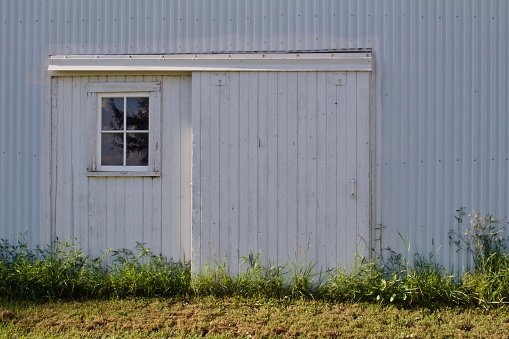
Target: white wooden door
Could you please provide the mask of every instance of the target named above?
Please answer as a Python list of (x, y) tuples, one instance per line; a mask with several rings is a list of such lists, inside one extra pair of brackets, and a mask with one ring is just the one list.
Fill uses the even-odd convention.
[[(56, 77), (52, 79), (51, 171), (52, 236), (64, 240), (70, 237), (76, 237), (87, 255), (95, 257), (106, 249), (134, 249), (137, 243), (143, 243), (155, 254), (162, 254), (177, 260), (190, 260), (191, 250), (191, 75), (119, 76), (80, 76)], [(158, 175), (129, 175), (101, 173), (90, 173), (90, 164), (94, 161), (96, 149), (94, 140), (97, 136), (97, 114), (87, 88), (96, 83), (115, 84), (125, 90), (136, 90), (136, 83), (160, 83), (159, 102), (150, 103), (161, 107), (158, 121), (151, 121), (159, 130), (159, 140), (155, 140), (159, 158), (157, 165)]]
[(352, 262), (356, 253), (366, 255), (369, 240), (369, 72), (195, 72), (192, 77), (193, 165), (193, 225), (192, 232), (193, 260), (196, 267), (212, 264), (214, 260), (228, 260), (232, 274), (238, 271), (243, 256), (258, 252), (267, 261), (280, 264), (299, 261), (317, 263), (316, 268), (330, 268)]

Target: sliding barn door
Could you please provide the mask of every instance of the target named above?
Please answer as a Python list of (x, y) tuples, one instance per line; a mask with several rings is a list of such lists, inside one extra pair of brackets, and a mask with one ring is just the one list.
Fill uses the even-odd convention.
[(323, 269), (351, 263), (356, 253), (366, 255), (369, 242), (369, 72), (195, 72), (192, 77), (193, 167), (193, 210), (192, 249), (195, 268), (213, 264), (216, 260), (229, 262), (231, 274), (238, 271), (243, 258), (251, 253), (261, 254), (263, 260), (281, 264), (301, 260), (305, 263), (317, 263), (316, 269)]
[[(65, 241), (69, 237), (77, 238), (86, 255), (97, 257), (107, 249), (135, 249), (137, 243), (142, 243), (155, 254), (162, 254), (175, 260), (190, 260), (191, 250), (191, 75), (184, 75), (80, 76), (56, 77), (52, 79), (51, 146), (51, 204), (52, 236)], [(146, 83), (160, 85), (160, 92), (155, 100), (150, 101), (150, 106), (160, 108), (158, 116), (150, 115), (152, 132), (156, 127), (159, 131), (152, 148), (157, 173), (131, 172), (103, 172), (94, 170), (97, 149), (96, 140), (99, 132), (96, 100), (91, 100), (90, 87), (98, 88), (119, 87), (125, 91), (146, 88)], [(134, 92), (133, 96), (143, 96)]]

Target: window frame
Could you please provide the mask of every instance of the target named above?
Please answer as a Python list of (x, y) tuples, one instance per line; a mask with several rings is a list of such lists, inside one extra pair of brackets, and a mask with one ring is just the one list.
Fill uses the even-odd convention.
[[(150, 176), (148, 177), (160, 176), (160, 154), (159, 150), (160, 134), (160, 96), (161, 86), (160, 82), (106, 82), (102, 83), (89, 83), (86, 87), (89, 106), (88, 112), (93, 112), (92, 116), (94, 129), (89, 134), (87, 140), (93, 140), (94, 144), (88, 147), (88, 161), (87, 176)], [(101, 100), (105, 97), (149, 97), (149, 129), (148, 162), (147, 166), (121, 166), (101, 165), (101, 144), (102, 126), (101, 122), (102, 116), (102, 104)]]

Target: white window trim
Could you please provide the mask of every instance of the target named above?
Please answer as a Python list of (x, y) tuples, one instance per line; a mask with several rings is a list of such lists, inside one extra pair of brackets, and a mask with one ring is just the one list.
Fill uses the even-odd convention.
[[(94, 130), (89, 132), (88, 140), (92, 140), (88, 149), (88, 161), (87, 176), (92, 177), (115, 176), (142, 176), (155, 177), (160, 176), (160, 153), (159, 149), (160, 137), (160, 92), (161, 84), (158, 82), (106, 82), (102, 83), (89, 83), (86, 87), (88, 99), (88, 111), (93, 113), (94, 125)], [(100, 142), (101, 134), (101, 106), (100, 101), (102, 97), (111, 95), (125, 97), (134, 96), (149, 96), (149, 153), (148, 166), (100, 166), (101, 152), (101, 146)]]

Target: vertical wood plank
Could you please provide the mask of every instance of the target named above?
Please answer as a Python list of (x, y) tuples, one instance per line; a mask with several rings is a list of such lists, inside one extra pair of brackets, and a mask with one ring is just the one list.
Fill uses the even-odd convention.
[(257, 151), (258, 155), (257, 174), (257, 199), (258, 205), (257, 214), (258, 218), (257, 225), (257, 247), (252, 250), (256, 253), (267, 255), (268, 251), (268, 201), (268, 149), (270, 146), (268, 143), (268, 102), (269, 93), (273, 93), (274, 90), (273, 85), (268, 83), (268, 72), (258, 72), (258, 119), (257, 123), (258, 135), (258, 146)]
[(239, 228), (241, 227), (239, 209), (240, 211), (239, 196), (240, 181), (239, 178), (239, 170), (240, 164), (239, 160), (240, 154), (239, 150), (240, 140), (240, 135), (239, 131), (240, 123), (240, 119), (239, 115), (240, 111), (240, 76), (239, 72), (229, 72), (228, 78), (229, 100), (229, 141), (228, 150), (229, 154), (228, 175), (228, 192), (229, 200), (228, 231), (230, 250), (230, 269), (232, 274), (237, 274), (240, 268), (239, 245)]
[(337, 171), (336, 176), (337, 208), (337, 218), (336, 223), (337, 227), (336, 240), (336, 244), (337, 248), (335, 261), (340, 265), (343, 263), (344, 257), (347, 250), (348, 235), (347, 228), (351, 226), (349, 225), (346, 212), (348, 200), (348, 180), (350, 179), (347, 171), (349, 160), (347, 151), (348, 139), (348, 132), (351, 128), (348, 124), (348, 119), (347, 117), (349, 113), (347, 103), (347, 87), (349, 83), (345, 86), (335, 86), (337, 107), (336, 109), (337, 121), (337, 130), (336, 161), (336, 165)]
[(167, 138), (163, 151), (168, 157), (168, 161), (164, 172), (169, 174), (166, 183), (166, 187), (169, 193), (168, 200), (166, 200), (167, 208), (169, 212), (167, 221), (169, 228), (166, 234), (166, 245), (172, 255), (179, 254), (181, 247), (181, 227), (182, 223), (181, 214), (181, 172), (181, 140), (181, 112), (183, 108), (181, 105), (181, 94), (180, 78), (171, 76), (165, 82), (166, 87), (164, 95), (170, 100), (165, 101), (168, 109), (167, 113), (164, 117), (164, 125)]
[[(88, 142), (83, 137), (82, 129), (86, 126), (82, 125), (82, 115), (84, 115), (93, 120), (93, 114), (77, 114), (75, 113), (85, 107), (87, 107), (86, 98), (83, 94), (84, 90), (84, 82), (82, 77), (73, 77), (72, 105), (73, 107), (72, 121), (72, 136), (70, 141), (72, 145), (71, 163), (72, 169), (72, 206), (73, 212), (71, 228), (71, 236), (77, 238), (77, 233), (82, 222), (87, 219), (86, 210), (84, 210), (82, 202), (86, 200), (86, 195), (81, 188), (82, 183), (86, 178), (86, 149)], [(84, 97), (86, 101), (82, 101)]]
[(288, 228), (287, 235), (288, 239), (287, 252), (288, 260), (295, 262), (299, 255), (299, 239), (298, 234), (299, 206), (298, 189), (299, 185), (298, 156), (298, 132), (298, 117), (299, 113), (298, 108), (298, 82), (297, 72), (288, 72), (288, 95), (287, 99), (288, 135), (287, 139), (288, 165), (287, 175), (288, 181)]
[(117, 192), (116, 188), (117, 184), (117, 178), (109, 178), (101, 180), (104, 181), (105, 188), (104, 193), (105, 191), (104, 225), (104, 231), (106, 247), (114, 249), (118, 249), (117, 246), (117, 239), (115, 238), (117, 227), (121, 227), (117, 222), (117, 214), (115, 210), (116, 204), (116, 200), (121, 200), (122, 197), (117, 196)]
[(180, 162), (180, 212), (181, 220), (180, 225), (175, 225), (180, 228), (180, 246), (178, 255), (174, 252), (173, 257), (180, 259), (191, 260), (191, 251), (192, 203), (191, 199), (192, 165), (192, 132), (191, 109), (191, 76), (184, 75), (179, 77), (180, 85), (180, 124), (179, 128), (180, 132), (180, 153), (181, 157)]
[(239, 236), (238, 251), (241, 252), (240, 255), (244, 255), (245, 249), (252, 245), (249, 236), (250, 232), (249, 213), (250, 208), (249, 203), (249, 161), (248, 157), (249, 149), (249, 112), (248, 107), (249, 91), (250, 91), (248, 73), (246, 72), (240, 72), (239, 75), (239, 131)]
[(337, 148), (339, 144), (338, 137), (340, 138), (338, 122), (339, 106), (335, 81), (336, 73), (327, 73), (326, 93), (327, 125), (326, 151), (327, 155), (326, 191), (326, 199), (327, 203), (326, 210), (327, 217), (326, 228), (327, 247), (326, 266), (331, 269), (337, 265), (338, 235), (338, 228), (343, 222), (339, 220), (340, 218), (337, 201), (338, 201), (338, 189), (337, 185), (338, 171), (338, 155)]
[(152, 220), (151, 234), (150, 234), (155, 254), (162, 254), (168, 257), (172, 257), (172, 254), (167, 254), (167, 250), (163, 248), (162, 243), (162, 229), (161, 206), (161, 193), (162, 187), (160, 178), (152, 178), (152, 206), (151, 211), (153, 222)]
[[(152, 178), (153, 191), (152, 196), (153, 202), (151, 211), (153, 220), (151, 235), (153, 245), (158, 251), (153, 250), (155, 254), (161, 254), (167, 257), (172, 257), (165, 250), (162, 245), (162, 217), (161, 212), (162, 200), (162, 184), (160, 176), (159, 178)], [(161, 171), (161, 149), (162, 147), (160, 129), (162, 125), (161, 98), (161, 92), (153, 92), (152, 104), (153, 112), (157, 110), (158, 120), (154, 119), (153, 120), (158, 127), (151, 127), (151, 131), (155, 134), (155, 139), (154, 171)], [(162, 76), (153, 76), (147, 78), (147, 81), (156, 81), (162, 83)]]
[(90, 180), (88, 187), (88, 209), (89, 213), (88, 218), (89, 220), (87, 229), (82, 229), (80, 233), (83, 240), (83, 248), (86, 252), (92, 258), (97, 257), (97, 252), (96, 247), (97, 245), (94, 240), (94, 236), (97, 234), (96, 230), (98, 223), (99, 216), (98, 215), (98, 206), (99, 202), (96, 197), (98, 186), (98, 182), (101, 180)]
[[(58, 89), (60, 97), (58, 116), (56, 123), (56, 140), (57, 144), (56, 157), (57, 164), (55, 188), (56, 196), (56, 211), (55, 216), (56, 234), (59, 239), (64, 241), (72, 235), (73, 211), (73, 198), (72, 161), (71, 154), (73, 153), (72, 144), (72, 114), (68, 113), (73, 111), (73, 90), (75, 85), (72, 77), (66, 77), (60, 82), (62, 86)], [(67, 208), (61, 208), (61, 206), (67, 206)]]
[(305, 233), (305, 245), (306, 249), (304, 258), (306, 263), (316, 262), (317, 240), (316, 231), (317, 233), (317, 194), (316, 190), (317, 182), (317, 132), (316, 121), (318, 113), (317, 108), (317, 72), (306, 72), (305, 75), (307, 79), (305, 83), (306, 93), (306, 159), (306, 173), (305, 182), (306, 188), (305, 192), (306, 206)]
[(172, 204), (171, 197), (173, 193), (171, 189), (171, 183), (172, 177), (171, 173), (173, 166), (171, 159), (172, 152), (171, 149), (172, 141), (171, 141), (173, 122), (174, 117), (173, 112), (175, 104), (173, 103), (171, 95), (173, 93), (173, 89), (171, 81), (172, 77), (163, 75), (162, 80), (161, 107), (165, 109), (161, 116), (161, 128), (160, 132), (161, 142), (161, 189), (161, 245), (163, 254), (171, 258), (173, 249), (171, 243), (171, 238), (173, 234), (172, 230), (173, 224), (171, 219), (173, 215), (172, 210)]
[[(345, 232), (346, 236), (345, 249), (344, 255), (351, 256), (356, 253), (358, 228), (357, 230), (357, 197), (358, 181), (363, 179), (358, 177), (357, 168), (357, 152), (356, 148), (357, 144), (357, 95), (356, 91), (357, 87), (357, 73), (353, 72), (347, 72), (347, 84), (346, 89), (347, 93), (346, 102), (347, 126), (346, 135), (346, 146), (347, 175), (344, 179), (344, 182), (348, 188), (348, 199), (346, 199), (346, 228)], [(351, 179), (355, 180), (354, 187), (355, 199), (350, 198), (352, 188)]]
[[(89, 244), (94, 246), (91, 250), (94, 255), (97, 256), (101, 255), (107, 247), (107, 216), (109, 204), (108, 203), (108, 195), (107, 184), (108, 178), (94, 178), (97, 184), (92, 186), (94, 190), (88, 199), (94, 199), (97, 203), (96, 207), (95, 224), (90, 224), (89, 239)], [(97, 76), (97, 82), (108, 82), (111, 78), (107, 76)], [(97, 112), (95, 108), (93, 112)]]
[(56, 190), (58, 177), (55, 168), (57, 166), (59, 158), (58, 157), (58, 120), (61, 113), (63, 89), (63, 79), (57, 77), (52, 79), (51, 124), (51, 172), (50, 176), (51, 180), (50, 193), (50, 228), (51, 226), (50, 237), (51, 241), (55, 240), (56, 230), (56, 224), (57, 200), (57, 194)]
[(229, 141), (230, 121), (229, 100), (231, 84), (225, 73), (220, 75), (226, 79), (226, 83), (220, 86), (214, 85), (218, 90), (218, 111), (214, 114), (218, 123), (219, 140), (218, 151), (219, 151), (218, 158), (219, 162), (218, 167), (218, 201), (219, 205), (218, 207), (219, 213), (218, 220), (219, 252), (220, 259), (225, 260), (231, 265), (233, 251), (229, 240), (229, 199), (229, 170), (230, 156)]
[(359, 177), (357, 191), (357, 214), (356, 218), (358, 227), (357, 235), (359, 244), (356, 250), (359, 255), (364, 255), (369, 257), (371, 244), (370, 229), (370, 189), (369, 180), (370, 176), (369, 147), (369, 78), (370, 74), (366, 72), (357, 72), (357, 86), (356, 90), (357, 98), (357, 140), (356, 144), (357, 154), (357, 177)]
[(75, 235), (78, 239), (82, 249), (88, 248), (88, 231), (90, 219), (89, 214), (89, 180), (86, 174), (86, 170), (92, 170), (95, 160), (96, 140), (97, 136), (94, 132), (97, 125), (97, 117), (95, 111), (95, 107), (97, 103), (97, 99), (96, 95), (85, 91), (85, 85), (92, 80), (88, 77), (82, 77), (81, 103), (77, 111), (79, 114), (79, 120), (81, 156), (77, 166), (80, 167), (79, 185), (75, 187), (79, 190), (78, 195), (80, 213), (78, 219), (75, 219), (75, 224), (78, 229), (75, 229)]
[[(201, 93), (200, 108), (201, 142), (200, 148), (201, 156), (201, 185), (202, 197), (201, 206), (202, 222), (201, 237), (202, 257), (206, 260), (211, 257), (210, 234), (211, 212), (210, 192), (211, 190), (211, 166), (210, 162), (211, 152), (211, 118), (208, 109), (210, 106), (210, 74), (203, 72), (200, 77), (201, 85), (200, 89)], [(202, 265), (206, 264), (205, 261)], [(195, 93), (193, 90), (193, 96)]]
[(280, 226), (278, 223), (278, 210), (279, 206), (278, 199), (278, 151), (279, 147), (278, 130), (278, 99), (279, 95), (278, 80), (278, 74), (274, 72), (268, 72), (268, 79), (267, 122), (267, 181), (268, 193), (267, 202), (268, 206), (267, 217), (267, 237), (268, 239), (266, 251), (268, 257), (264, 258), (276, 262), (278, 261), (278, 229)]
[(132, 202), (134, 198), (137, 194), (134, 182), (131, 178), (125, 178), (124, 181), (125, 187), (124, 206), (125, 210), (125, 214), (124, 237), (124, 243), (126, 248), (133, 248), (137, 240), (139, 241), (136, 236), (137, 231), (136, 230), (137, 226), (136, 217), (136, 209), (132, 207)]
[[(98, 219), (98, 214), (97, 195), (98, 180), (86, 178), (87, 184), (82, 188), (86, 190), (84, 204), (88, 213), (78, 234), (84, 251), (92, 257), (97, 256), (96, 244), (92, 235), (97, 227)], [(95, 170), (97, 138), (98, 119), (97, 104), (97, 96), (94, 92), (87, 95), (87, 101), (86, 112), (82, 112), (83, 132), (88, 143), (87, 156), (87, 167), (91, 170)], [(106, 77), (92, 76), (88, 78), (88, 82), (104, 82)]]
[(125, 202), (126, 190), (126, 178), (116, 178), (115, 183), (115, 198), (116, 196), (114, 207), (110, 205), (113, 210), (115, 214), (115, 221), (113, 239), (111, 247), (116, 250), (123, 249), (127, 247), (126, 240), (126, 206)]
[(297, 158), (297, 230), (297, 243), (296, 254), (298, 260), (305, 260), (305, 257), (307, 248), (306, 244), (307, 232), (307, 215), (308, 211), (307, 207), (307, 187), (308, 183), (307, 176), (307, 141), (308, 137), (307, 132), (307, 99), (307, 77), (305, 72), (298, 72), (297, 75)]
[(316, 203), (316, 252), (315, 262), (320, 266), (316, 269), (327, 269), (327, 187), (327, 140), (328, 136), (327, 123), (327, 73), (323, 72), (318, 72), (316, 86), (316, 107), (317, 111), (316, 126), (316, 161), (317, 165), (316, 182)]
[(224, 258), (221, 252), (220, 239), (221, 235), (220, 220), (220, 127), (221, 123), (220, 104), (220, 90), (221, 86), (214, 85), (216, 74), (212, 72), (209, 76), (209, 84), (204, 84), (209, 87), (209, 97), (208, 99), (209, 105), (202, 107), (202, 115), (208, 116), (209, 120), (207, 126), (209, 126), (209, 150), (207, 153), (209, 165), (208, 177), (209, 181), (208, 200), (208, 207), (210, 218), (208, 221), (208, 240), (210, 243), (210, 256), (223, 261)]
[(137, 240), (138, 241), (144, 243), (146, 247), (150, 248), (152, 250), (157, 251), (154, 253), (158, 253), (158, 248), (153, 246), (157, 245), (152, 237), (152, 236), (154, 224), (154, 220), (152, 211), (153, 207), (153, 178), (145, 178), (136, 178), (139, 183), (141, 180), (141, 191), (140, 201), (142, 204), (142, 210), (140, 210), (142, 226), (141, 239)]
[(248, 242), (249, 246), (245, 248), (241, 248), (241, 255), (247, 255), (249, 250), (258, 251), (258, 197), (257, 193), (258, 185), (258, 177), (257, 173), (258, 165), (258, 144), (259, 140), (258, 135), (258, 103), (258, 76), (257, 72), (250, 72), (247, 74), (248, 86), (248, 99), (247, 103), (248, 107), (248, 190)]
[(143, 212), (145, 208), (144, 203), (145, 203), (144, 196), (145, 194), (143, 184), (143, 179), (138, 178), (134, 177), (126, 178), (126, 181), (131, 181), (133, 189), (133, 194), (127, 202), (127, 208), (132, 209), (134, 212), (132, 227), (132, 242), (127, 244), (130, 248), (135, 245), (139, 242), (143, 242), (144, 224), (143, 220), (144, 214)]
[[(290, 245), (289, 238), (290, 236), (289, 209), (295, 210), (295, 206), (290, 206), (289, 183), (289, 165), (288, 161), (289, 155), (289, 113), (288, 107), (289, 101), (289, 73), (283, 72), (277, 74), (277, 134), (278, 138), (277, 149), (277, 198), (278, 202), (277, 217), (277, 226), (276, 230), (277, 236), (277, 256), (272, 257), (277, 263), (282, 262), (286, 262), (289, 258)], [(292, 115), (296, 112), (291, 112)]]
[(107, 222), (108, 212), (108, 188), (107, 183), (108, 179), (104, 178), (100, 178), (97, 181), (97, 186), (93, 187), (96, 189), (95, 194), (95, 198), (97, 202), (97, 206), (96, 223), (92, 226), (89, 234), (91, 242), (94, 246), (92, 250), (95, 256), (99, 256), (104, 250), (107, 246), (107, 232), (108, 226)]
[(202, 194), (203, 190), (201, 179), (204, 174), (201, 161), (202, 146), (202, 126), (201, 115), (202, 95), (201, 82), (202, 73), (198, 72), (193, 72), (191, 81), (192, 91), (192, 105), (191, 109), (192, 127), (192, 156), (193, 160), (192, 169), (192, 235), (192, 257), (193, 267), (199, 270), (202, 266), (201, 258), (204, 252), (201, 239), (203, 238), (202, 229), (202, 222), (203, 206), (202, 202), (203, 196)]

